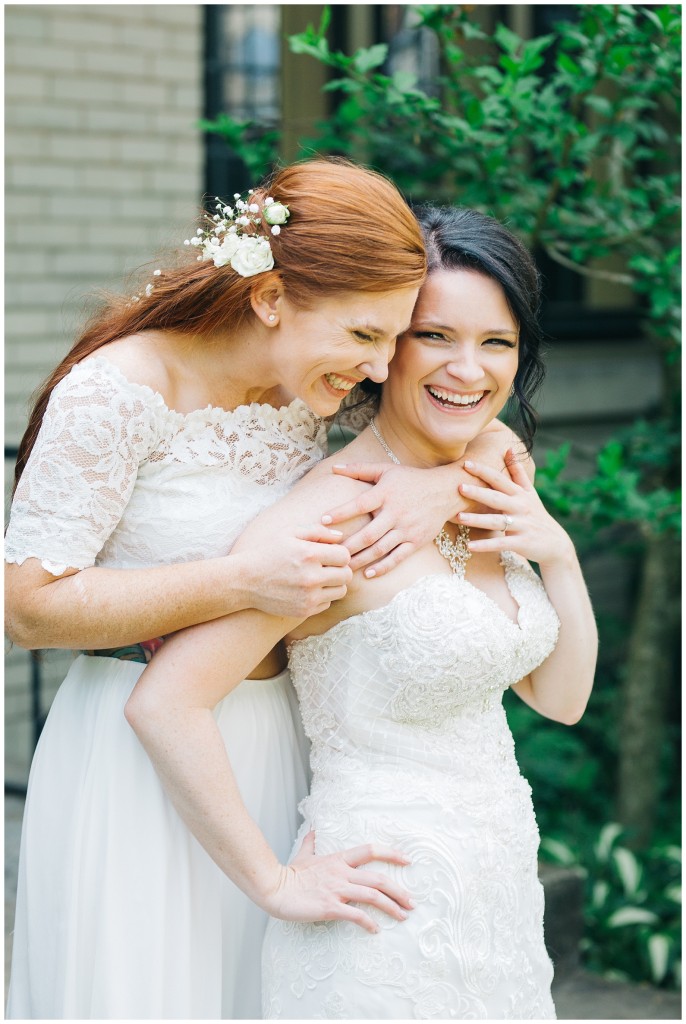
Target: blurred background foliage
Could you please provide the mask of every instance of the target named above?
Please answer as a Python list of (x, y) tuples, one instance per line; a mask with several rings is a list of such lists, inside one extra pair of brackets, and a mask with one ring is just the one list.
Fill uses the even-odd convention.
[[(668, 987), (680, 985), (680, 855), (679, 638), (680, 424), (680, 6), (580, 5), (577, 17), (536, 38), (523, 39), (503, 24), (485, 32), (470, 5), (423, 5), (415, 8), (417, 26), (432, 35), (440, 54), (440, 76), (420, 85), (411, 70), (384, 73), (388, 47), (380, 43), (348, 54), (331, 49), (327, 37), (329, 18), (288, 39), (291, 50), (330, 69), (325, 89), (336, 97), (331, 116), (318, 125), (315, 137), (300, 140), (301, 157), (319, 153), (344, 155), (379, 169), (395, 180), (411, 201), (454, 203), (477, 208), (504, 221), (535, 253), (580, 275), (627, 285), (639, 299), (645, 337), (660, 356), (663, 394), (652, 418), (635, 422), (592, 453), (569, 444), (537, 455), (537, 484), (548, 506), (572, 533), (582, 556), (608, 548), (628, 561), (635, 591), (630, 615), (604, 610), (599, 617), (601, 653), (590, 711), (573, 730), (542, 719), (515, 698), (506, 703), (523, 773), (531, 781), (543, 840), (542, 856), (583, 867), (587, 876), (585, 960), (591, 968)], [(223, 114), (201, 127), (224, 138), (255, 179), (277, 163), (279, 131)]]

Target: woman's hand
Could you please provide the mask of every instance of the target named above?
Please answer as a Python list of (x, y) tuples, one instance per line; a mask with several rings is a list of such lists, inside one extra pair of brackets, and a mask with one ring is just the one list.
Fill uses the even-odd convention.
[(375, 485), (358, 497), (338, 507), (321, 518), (327, 526), (370, 513), (372, 520), (345, 541), (352, 557), (349, 567), (353, 570), (376, 563), (364, 572), (366, 576), (383, 576), (413, 552), (431, 541), (455, 513), (460, 501), (457, 491), (457, 478), (455, 465), (425, 469), (373, 463), (362, 463), (343, 466), (334, 466), (334, 471)]
[[(354, 570), (374, 564), (364, 572), (368, 576), (382, 576), (419, 548), (432, 541), (447, 521), (457, 521), (457, 514), (465, 509), (482, 510), (479, 503), (468, 500), (457, 486), (470, 478), (459, 462), (426, 470), (383, 463), (333, 465), (334, 472), (375, 485), (358, 497), (328, 512), (321, 520), (323, 524), (334, 526), (359, 516), (370, 515), (373, 519), (345, 540), (352, 556), (350, 567)], [(466, 452), (467, 457), (503, 471), (505, 457), (519, 441), (515, 434), (499, 421), (495, 420), (470, 443)], [(533, 465), (529, 457), (520, 453), (527, 471), (533, 475)]]
[(466, 526), (494, 532), (494, 536), (469, 542), (470, 551), (478, 552), (511, 550), (543, 567), (562, 562), (576, 562), (574, 547), (567, 533), (546, 510), (522, 466), (509, 450), (506, 472), (498, 472), (483, 464), (466, 461), (463, 467), (482, 483), (462, 484), (459, 489), (464, 496), (493, 510), (486, 513), (464, 512), (457, 515), (458, 522)]
[(326, 856), (319, 856), (314, 853), (315, 834), (311, 831), (305, 838), (299, 853), (287, 867), (283, 867), (277, 889), (262, 905), (271, 915), (284, 920), (313, 921), (348, 920), (373, 933), (379, 932), (379, 927), (366, 912), (352, 903), (364, 903), (376, 907), (398, 920), (405, 920), (413, 904), (406, 891), (383, 874), (361, 869), (362, 865), (375, 861), (383, 861), (405, 866), (411, 862), (403, 854), (383, 846), (367, 845)]
[(232, 549), (232, 554), (247, 555), (246, 571), (250, 575), (248, 605), (271, 615), (302, 620), (326, 610), (332, 602), (345, 596), (352, 574), (349, 549), (341, 543), (342, 532), (319, 525), (289, 529), (288, 524), (278, 523), (271, 508), (247, 527)]

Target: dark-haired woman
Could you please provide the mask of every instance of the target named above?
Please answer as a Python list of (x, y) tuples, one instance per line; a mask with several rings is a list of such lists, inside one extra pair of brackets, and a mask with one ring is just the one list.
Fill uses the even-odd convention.
[[(283, 1019), (553, 1019), (552, 968), (543, 940), (543, 898), (537, 874), (538, 835), (528, 785), (519, 773), (502, 705), (502, 692), (510, 686), (540, 714), (571, 725), (582, 715), (592, 687), (597, 639), (592, 610), (571, 540), (547, 513), (518, 461), (512, 459), (505, 473), (469, 462), (472, 482), (461, 489), (491, 511), (461, 515), (459, 527), (447, 522), (436, 536), (380, 580), (356, 572), (344, 598), (300, 625), (254, 611), (179, 633), (142, 675), (127, 712), (191, 828), (220, 863), (229, 847), (240, 885), (272, 913), (263, 958), (264, 1017)], [(374, 420), (341, 454), (363, 467), (384, 456), (389, 463), (425, 469), (452, 463), (503, 408), (511, 392), (529, 412), (532, 387), (539, 379), (536, 270), (525, 249), (498, 223), (472, 211), (428, 210), (421, 216), (430, 269), (408, 329), (399, 342)], [(201, 780), (193, 768), (211, 745), (210, 710), (224, 694), (227, 678), (238, 682), (257, 651), (266, 650), (288, 629), (290, 664), (312, 750), (313, 790), (301, 808), (305, 818), (289, 869), (281, 866), (233, 794), (227, 800), (225, 770), (219, 757), (205, 757)], [(370, 840), (379, 853), (389, 847), (405, 852), (408, 862), (387, 872), (412, 895), (413, 909), (394, 906), (382, 889), (369, 898), (382, 865), (369, 865), (341, 880), (340, 897), (350, 901), (347, 920), (327, 901), (304, 888), (294, 897), (288, 873), (315, 849), (322, 860)], [(265, 519), (282, 524), (364, 492), (366, 484), (331, 474), (330, 459), (313, 470)], [(194, 759), (176, 756), (167, 739), (181, 734)], [(542, 580), (530, 569), (529, 560), (539, 563)]]
[[(22, 646), (74, 648), (81, 651), (56, 697), (32, 766), (23, 833), (9, 1009), (12, 1018), (188, 1018), (253, 1017), (259, 1013), (259, 950), (266, 916), (231, 885), (179, 819), (125, 717), (123, 708), (142, 670), (165, 636), (182, 628), (254, 607), (274, 615), (303, 617), (341, 597), (351, 576), (349, 552), (315, 515), (277, 529), (266, 523), (242, 549), (232, 545), (245, 526), (286, 491), (325, 454), (323, 421), (361, 379), (384, 380), (397, 335), (406, 327), (425, 271), (425, 252), (416, 222), (394, 186), (378, 175), (344, 163), (315, 161), (283, 169), (265, 188), (220, 209), (186, 246), (187, 261), (155, 272), (139, 295), (113, 298), (94, 319), (42, 390), (21, 448), (16, 492), (6, 540), (8, 632)], [(213, 711), (221, 750), (229, 746), (241, 792), (274, 848), (285, 860), (297, 827), (296, 805), (307, 789), (306, 757), (287, 673), (277, 651), (251, 672), (252, 678)], [(419, 502), (410, 485), (380, 513), (376, 538), (387, 553), (418, 527), (420, 515), (402, 516), (398, 507)], [(457, 491), (457, 475), (424, 475), (435, 507), (451, 508), (450, 489)], [(297, 874), (297, 885), (332, 886), (313, 856)], [(394, 882), (381, 882), (395, 905), (406, 896)], [(349, 871), (339, 856), (333, 866)]]

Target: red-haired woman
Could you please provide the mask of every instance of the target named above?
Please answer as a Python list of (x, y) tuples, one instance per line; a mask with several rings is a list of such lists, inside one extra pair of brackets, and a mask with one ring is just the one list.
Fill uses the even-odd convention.
[[(265, 187), (224, 206), (186, 246), (187, 262), (157, 271), (140, 295), (109, 299), (49, 379), (39, 397), (21, 448), (16, 492), (6, 541), (8, 633), (20, 645), (81, 650), (56, 697), (32, 765), (23, 832), (9, 1014), (12, 1018), (210, 1018), (259, 1016), (259, 949), (267, 916), (232, 885), (178, 817), (125, 715), (123, 706), (162, 637), (188, 626), (251, 609), (302, 619), (343, 596), (351, 576), (350, 553), (339, 533), (320, 524), (262, 532), (240, 551), (231, 548), (244, 527), (291, 486), (326, 453), (324, 421), (361, 379), (384, 380), (397, 336), (407, 327), (427, 262), (417, 223), (396, 189), (381, 176), (343, 162), (314, 161), (285, 168)], [(285, 860), (297, 828), (297, 803), (307, 792), (306, 754), (289, 679), (278, 652), (267, 657), (213, 713), (224, 758), (229, 750), (239, 791), (278, 856)], [(353, 563), (391, 553), (388, 567), (459, 508), (456, 467), (417, 476), (381, 482), (377, 520), (348, 547), (368, 547)], [(312, 855), (287, 874), (295, 888), (332, 889), (349, 864), (338, 854), (324, 870)], [(365, 873), (366, 899), (407, 903), (403, 889), (383, 878), (371, 886)], [(392, 863), (403, 859), (394, 850), (355, 853), (356, 865), (378, 856)]]

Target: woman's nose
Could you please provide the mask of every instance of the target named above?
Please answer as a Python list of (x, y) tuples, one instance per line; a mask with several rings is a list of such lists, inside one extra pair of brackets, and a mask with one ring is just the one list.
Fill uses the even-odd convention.
[(459, 357), (451, 359), (447, 366), (448, 374), (465, 383), (476, 383), (483, 379), (483, 370), (478, 359), (473, 354), (467, 353), (462, 353)]
[(369, 360), (359, 365), (359, 369), (364, 373), (367, 378), (377, 383), (382, 383), (388, 378), (388, 360), (380, 356), (373, 360)]
[(359, 369), (371, 380), (380, 383), (386, 380), (388, 375), (388, 365), (395, 351), (395, 340), (390, 344), (385, 346), (377, 350), (374, 355), (363, 363), (359, 365)]

